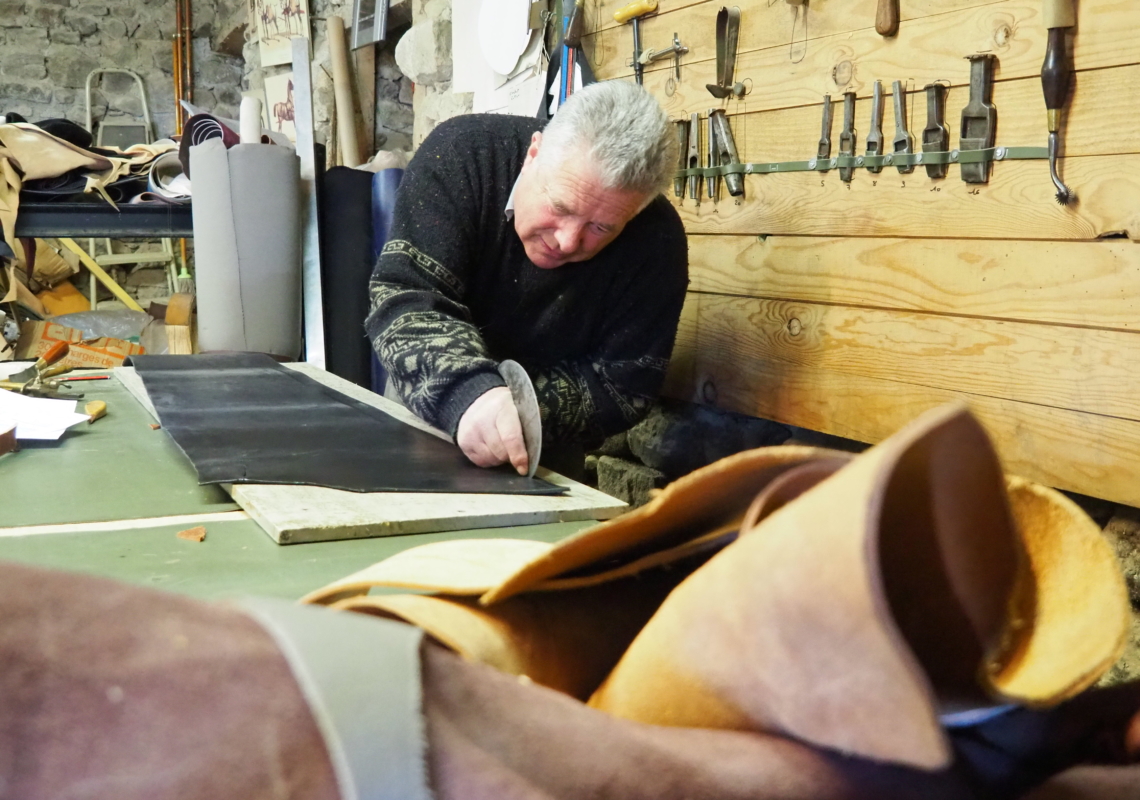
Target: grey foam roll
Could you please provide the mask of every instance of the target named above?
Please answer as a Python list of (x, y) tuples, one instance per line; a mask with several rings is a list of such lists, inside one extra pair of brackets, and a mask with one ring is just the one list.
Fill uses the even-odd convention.
[(259, 144), (237, 145), (227, 150), (220, 139), (212, 139), (190, 148), (192, 181), (199, 347), (202, 351), (230, 350), (260, 352), (292, 359), (299, 355), (301, 342), (300, 211), (299, 160), (291, 148)]

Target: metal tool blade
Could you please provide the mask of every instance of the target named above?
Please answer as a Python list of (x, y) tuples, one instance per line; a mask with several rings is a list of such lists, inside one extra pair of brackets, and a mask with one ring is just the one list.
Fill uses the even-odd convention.
[[(856, 92), (844, 92), (844, 122), (839, 141), (839, 155), (844, 156), (854, 156), (857, 137), (857, 132), (854, 125)], [(854, 167), (844, 166), (839, 169), (841, 181), (848, 182), (852, 180)]]
[[(738, 154), (732, 132), (724, 109), (716, 109), (711, 112), (714, 121), (716, 145), (718, 156), (718, 164), (722, 166), (741, 163)], [(731, 197), (743, 197), (745, 192), (744, 183), (744, 176), (740, 173), (729, 173), (724, 176), (724, 182)]]
[(534, 477), (541, 456), (542, 432), (540, 411), (533, 385), (529, 376), (520, 364), (512, 360), (505, 360), (499, 364), (499, 371), (509, 388), (521, 421), (528, 459), (528, 468), (527, 477)]
[[(901, 81), (895, 80), (893, 84), (893, 100), (896, 128), (893, 144), (895, 154), (910, 154), (914, 152), (913, 139), (907, 127), (907, 116), (906, 93)], [(903, 174), (908, 174), (914, 172), (914, 165), (896, 164), (898, 171)]]
[(722, 99), (734, 94), (734, 75), (739, 33), (740, 17), (740, 7), (721, 7), (718, 12), (716, 22), (716, 83), (705, 86), (713, 96)]
[[(971, 63), (970, 99), (961, 116), (960, 140), (961, 151), (993, 148), (996, 136), (997, 112), (992, 102), (992, 95), (996, 57), (991, 54), (978, 54), (967, 57)], [(961, 163), (961, 178), (968, 184), (988, 183), (991, 161), (983, 161), (975, 163)]]
[[(874, 82), (871, 111), (870, 129), (867, 139), (866, 155), (883, 155), (882, 115), (883, 111), (882, 82), (878, 80)], [(872, 173), (881, 173), (882, 166), (867, 166), (868, 171)]]
[[(925, 87), (927, 107), (927, 125), (922, 134), (922, 144), (923, 152), (945, 152), (949, 150), (950, 133), (949, 128), (945, 123), (945, 113), (946, 87), (940, 84), (929, 84)], [(926, 164), (927, 175), (933, 179), (945, 178), (948, 170), (948, 164)]]
[[(716, 142), (716, 131), (714, 117), (715, 108), (708, 111), (706, 136), (707, 167), (715, 167), (720, 165), (719, 153)], [(720, 177), (716, 175), (709, 175), (706, 180), (706, 194), (715, 204), (719, 202), (720, 196)]]
[[(697, 112), (693, 112), (690, 117), (687, 165), (689, 169), (697, 169), (701, 167), (700, 137), (701, 128), (699, 115)], [(688, 180), (689, 198), (695, 201), (699, 205), (701, 197), (701, 178), (697, 175), (690, 175)]]
[(831, 135), (833, 110), (830, 95), (824, 95), (821, 135), (817, 150), (817, 166), (821, 172), (827, 172), (829, 168), (826, 162), (830, 159), (832, 146)]
[[(678, 172), (687, 168), (687, 153), (690, 121), (686, 119), (674, 120), (678, 142)], [(674, 179), (674, 193), (676, 197), (683, 199), (685, 192), (685, 178), (678, 174)]]

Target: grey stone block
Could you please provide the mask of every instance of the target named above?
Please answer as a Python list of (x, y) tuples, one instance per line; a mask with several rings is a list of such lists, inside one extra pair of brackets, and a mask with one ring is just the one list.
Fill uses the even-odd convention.
[(125, 38), (127, 33), (127, 29), (126, 25), (122, 20), (115, 18), (108, 18), (100, 21), (100, 31), (110, 37), (118, 39)]
[(646, 504), (651, 498), (653, 490), (663, 488), (668, 482), (667, 477), (659, 471), (639, 463), (602, 455), (597, 461), (598, 489), (603, 492), (626, 502), (635, 508)]
[(680, 401), (663, 399), (656, 404), (647, 417), (628, 432), (628, 441), (632, 453), (645, 464), (661, 471), (674, 479), (727, 456), (750, 449), (781, 444), (792, 435), (786, 426), (770, 421)]
[[(0, 98), (4, 98), (9, 104), (14, 100), (30, 103), (41, 103), (45, 104), (51, 102), (51, 92), (48, 88), (20, 83), (5, 83), (0, 85)], [(10, 106), (4, 110), (10, 111), (15, 110)]]
[(1104, 528), (1104, 535), (1113, 548), (1117, 556), (1129, 590), (1130, 598), (1134, 606), (1140, 608), (1140, 510), (1128, 507), (1120, 506)]
[(67, 13), (65, 17), (66, 24), (82, 36), (88, 36), (96, 33), (98, 29), (98, 22), (92, 17), (84, 14), (72, 13)]
[(396, 47), (395, 58), (400, 70), (415, 83), (426, 86), (434, 86), (451, 80), (452, 65), (451, 52), (451, 20), (427, 19), (412, 26), (401, 38)]
[(78, 45), (81, 39), (80, 35), (75, 31), (69, 28), (55, 28), (50, 33), (51, 42), (56, 43), (70, 45)]

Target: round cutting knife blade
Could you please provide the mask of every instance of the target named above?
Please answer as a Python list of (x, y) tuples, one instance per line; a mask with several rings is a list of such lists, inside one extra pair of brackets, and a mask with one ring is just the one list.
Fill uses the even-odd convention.
[(532, 382), (523, 367), (513, 360), (506, 360), (499, 364), (499, 371), (510, 389), (521, 422), (528, 459), (528, 468), (527, 477), (533, 477), (537, 469), (541, 453), (542, 432), (540, 411)]

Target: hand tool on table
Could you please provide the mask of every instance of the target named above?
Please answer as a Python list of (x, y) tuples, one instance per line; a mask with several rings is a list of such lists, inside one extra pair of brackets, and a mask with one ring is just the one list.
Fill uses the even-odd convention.
[[(914, 152), (913, 139), (907, 127), (907, 114), (906, 93), (901, 81), (895, 80), (893, 84), (893, 90), (894, 112), (896, 124), (896, 130), (893, 142), (893, 150), (895, 154), (910, 154)], [(896, 164), (899, 173), (908, 174), (914, 172), (914, 165)]]
[(572, 48), (578, 48), (580, 45), (584, 27), (584, 0), (576, 0), (571, 13), (563, 39), (565, 46)]
[[(713, 126), (715, 130), (715, 141), (718, 165), (722, 166), (733, 165), (741, 163), (725, 109), (716, 109), (709, 113), (713, 120)], [(725, 174), (724, 179), (729, 195), (735, 198), (743, 198), (745, 191), (743, 173), (736, 172)]]
[[(866, 155), (883, 156), (883, 145), (882, 124), (883, 108), (882, 85), (881, 81), (875, 80), (873, 89), (870, 124), (870, 130), (867, 138)], [(882, 166), (867, 166), (868, 171), (876, 174), (882, 171)]]
[(647, 50), (641, 53), (639, 60), (643, 66), (666, 57), (672, 57), (674, 60), (674, 78), (678, 83), (680, 80), (680, 56), (688, 52), (689, 48), (681, 43), (676, 32), (673, 35), (673, 43), (668, 47), (656, 50)]
[(709, 92), (718, 99), (724, 99), (730, 96), (742, 97), (746, 91), (742, 82), (733, 82), (739, 35), (740, 11), (738, 7), (721, 7), (718, 12), (716, 24), (716, 83), (705, 85)]
[(0, 380), (0, 388), (29, 396), (65, 399), (82, 398), (83, 394), (61, 394), (60, 390), (66, 387), (55, 377), (69, 372), (72, 368), (58, 363), (68, 355), (70, 347), (68, 342), (56, 342), (31, 367), (13, 375), (8, 380)]
[[(949, 128), (945, 123), (946, 86), (932, 82), (925, 87), (927, 107), (927, 125), (922, 134), (922, 152), (945, 152), (949, 150), (950, 135)], [(943, 178), (947, 175), (948, 164), (925, 164), (928, 177), (935, 179)]]
[(620, 24), (630, 22), (632, 26), (633, 42), (633, 51), (632, 66), (634, 70), (636, 81), (639, 85), (643, 85), (643, 65), (640, 59), (642, 50), (641, 45), (639, 24), (642, 17), (656, 11), (658, 6), (657, 0), (636, 0), (614, 13), (614, 20)]
[(1060, 143), (1061, 111), (1064, 105), (1070, 88), (1072, 72), (1070, 67), (1066, 44), (1067, 31), (1077, 23), (1072, 0), (1045, 0), (1043, 17), (1048, 33), (1046, 54), (1042, 67), (1041, 77), (1048, 118), (1049, 140), (1048, 144), (1050, 173), (1052, 181), (1056, 189), (1056, 199), (1059, 204), (1066, 206), (1077, 201), (1076, 194), (1060, 180), (1057, 169), (1057, 160)]
[[(710, 168), (720, 166), (719, 153), (716, 143), (716, 130), (714, 116), (716, 109), (709, 109), (707, 119), (706, 142), (706, 149), (707, 155), (706, 166)], [(719, 203), (720, 197), (720, 177), (716, 175), (709, 175), (706, 179), (706, 193), (710, 200), (715, 204)]]
[[(678, 173), (687, 169), (688, 159), (689, 129), (690, 121), (686, 119), (674, 120), (678, 143)], [(685, 177), (677, 173), (674, 178), (674, 193), (677, 198), (684, 199), (685, 189)]]
[[(852, 91), (844, 92), (844, 123), (839, 139), (839, 156), (854, 156), (857, 137), (857, 132), (855, 128), (855, 115), (856, 93)], [(840, 179), (845, 182), (852, 182), (854, 166), (843, 166), (839, 168)]]
[(830, 95), (824, 95), (821, 135), (817, 149), (817, 165), (820, 172), (828, 172), (832, 145), (831, 139), (832, 119), (832, 104)]
[(499, 363), (499, 372), (508, 385), (520, 419), (528, 460), (527, 478), (533, 478), (538, 467), (541, 454), (542, 436), (541, 415), (535, 392), (530, 378), (523, 367), (512, 359)]
[[(687, 151), (687, 169), (697, 169), (701, 167), (700, 139), (700, 122), (698, 112), (693, 112), (690, 117), (688, 146)], [(699, 207), (701, 196), (701, 178), (697, 175), (690, 175), (688, 179), (689, 198), (695, 201)]]
[(896, 35), (899, 29), (900, 17), (899, 0), (878, 0), (875, 26), (876, 32), (885, 37), (891, 37)]
[[(992, 102), (992, 94), (996, 56), (989, 54), (978, 54), (967, 57), (971, 63), (970, 99), (961, 116), (960, 147), (962, 151), (993, 148), (996, 137), (997, 111)], [(983, 184), (988, 182), (991, 162), (987, 160), (973, 163), (961, 163), (961, 177), (967, 184)]]

